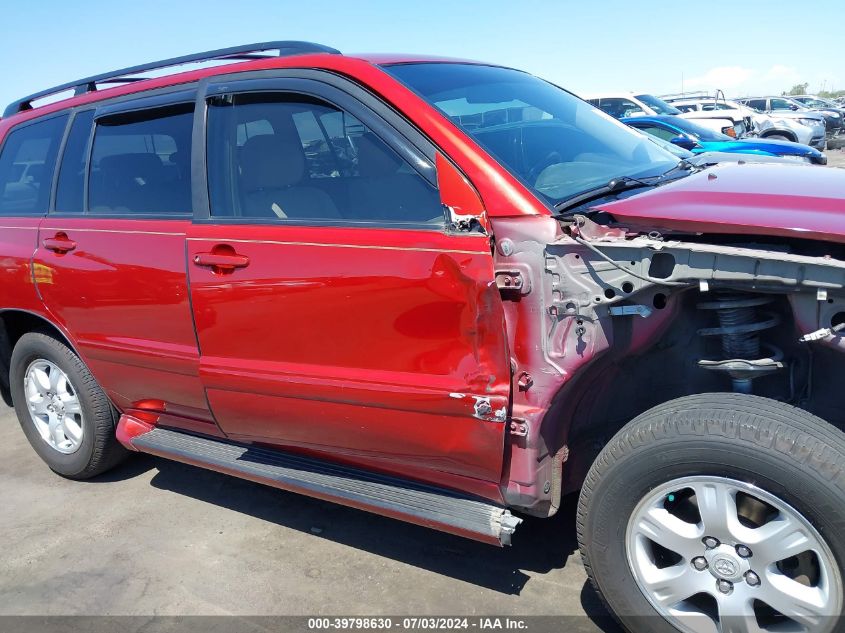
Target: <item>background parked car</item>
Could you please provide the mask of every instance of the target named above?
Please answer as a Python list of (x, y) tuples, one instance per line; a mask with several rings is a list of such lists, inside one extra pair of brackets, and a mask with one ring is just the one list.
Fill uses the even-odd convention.
[(674, 115), (685, 118), (698, 120), (704, 126), (714, 130), (737, 138), (746, 134), (750, 129), (750, 121), (746, 121), (741, 112), (733, 110), (684, 112), (660, 99), (650, 94), (613, 93), (611, 94), (592, 95), (585, 98), (588, 102), (616, 118), (637, 116)]
[(692, 121), (671, 116), (624, 118), (620, 120), (633, 127), (697, 154), (708, 152), (733, 153), (773, 156), (815, 164), (827, 164), (826, 156), (818, 150), (806, 145), (784, 141), (761, 139), (735, 139), (712, 131)]
[(720, 90), (714, 97), (705, 93), (696, 95), (676, 96), (668, 96), (663, 98), (672, 105), (685, 112), (696, 110), (705, 111), (717, 111), (731, 109), (739, 110), (746, 118), (751, 120), (751, 129), (758, 137), (795, 142), (807, 145), (811, 144), (814, 134), (814, 129), (801, 123), (797, 120), (757, 111), (735, 101), (725, 99)]
[(823, 112), (828, 111), (837, 112), (840, 116), (841, 128), (845, 128), (845, 106), (833, 102), (833, 101), (819, 97), (815, 95), (797, 95), (790, 98), (809, 108), (812, 108)]
[(697, 167), (704, 167), (729, 163), (763, 163), (799, 166), (807, 164), (794, 160), (789, 157), (781, 157), (763, 153), (747, 153), (708, 151), (694, 153), (669, 141), (642, 130), (638, 130), (648, 139), (663, 149)]
[[(739, 102), (759, 111), (769, 113), (776, 113), (782, 116), (797, 118), (804, 124), (811, 125), (810, 121), (819, 120), (823, 122), (825, 127), (825, 137), (829, 139), (839, 133), (842, 123), (842, 118), (838, 112), (831, 110), (822, 111), (809, 108), (803, 104), (788, 97), (780, 96), (769, 96), (767, 97), (749, 97), (738, 99)], [(824, 145), (812, 144), (815, 148), (824, 149)]]

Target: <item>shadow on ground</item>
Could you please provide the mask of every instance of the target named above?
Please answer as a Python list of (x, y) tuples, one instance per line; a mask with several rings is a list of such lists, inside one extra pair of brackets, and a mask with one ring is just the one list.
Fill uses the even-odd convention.
[[(137, 455), (122, 466), (92, 481), (115, 481), (133, 478), (151, 469), (157, 470), (151, 481), (153, 486), (309, 534), (314, 538), (326, 539), (505, 594), (519, 595), (530, 577), (526, 572), (543, 574), (581, 561), (570, 557), (577, 549), (574, 520), (577, 496), (566, 497), (560, 511), (551, 520), (527, 517), (516, 533), (512, 547), (499, 548), (354, 509), (283, 491), (222, 474), (147, 455)], [(621, 630), (612, 622), (589, 584), (585, 584), (580, 595), (583, 610), (598, 627), (610, 633)]]

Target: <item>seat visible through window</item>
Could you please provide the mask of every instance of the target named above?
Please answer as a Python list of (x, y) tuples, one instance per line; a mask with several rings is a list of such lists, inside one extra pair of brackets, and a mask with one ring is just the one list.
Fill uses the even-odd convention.
[(311, 218), (339, 218), (337, 208), (328, 194), (317, 188), (309, 185), (306, 179), (306, 161), (301, 144), (288, 142), (275, 135), (260, 135), (247, 140), (240, 152), (241, 190), (241, 214), (246, 217)]
[(211, 100), (208, 119), (208, 142), (209, 190), (212, 216), (326, 221), (443, 222), (444, 217), (438, 191), (419, 172), (387, 143), (349, 113), (314, 98), (286, 93), (250, 93), (223, 99)]
[(88, 205), (90, 213), (179, 214), (191, 212), (190, 153), (193, 111), (191, 103), (137, 113), (124, 114), (97, 120), (92, 152)]

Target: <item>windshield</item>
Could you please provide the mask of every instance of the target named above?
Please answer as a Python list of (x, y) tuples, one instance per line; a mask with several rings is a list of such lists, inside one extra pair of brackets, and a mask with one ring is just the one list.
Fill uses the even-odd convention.
[(441, 111), (505, 167), (547, 202), (555, 204), (619, 177), (647, 177), (662, 174), (679, 163), (677, 159), (626, 126), (573, 95), (549, 83), (523, 72), (502, 68), (469, 64), (438, 63), (388, 65), (385, 69)]
[(818, 108), (823, 108), (836, 107), (830, 102), (822, 99), (809, 97), (803, 97), (805, 98), (795, 99), (795, 100), (800, 102), (807, 106)]
[(676, 115), (682, 113), (679, 109), (665, 102), (658, 98), (648, 94), (635, 95), (636, 99), (644, 103), (658, 114), (665, 115)]

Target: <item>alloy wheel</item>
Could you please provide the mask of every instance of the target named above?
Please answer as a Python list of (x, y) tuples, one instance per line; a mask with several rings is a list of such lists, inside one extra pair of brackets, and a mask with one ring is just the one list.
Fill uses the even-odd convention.
[(640, 589), (658, 613), (682, 631), (694, 633), (726, 633), (784, 631), (829, 632), (843, 608), (843, 586), (841, 573), (830, 549), (814, 526), (792, 506), (764, 490), (738, 480), (704, 475), (673, 480), (651, 491), (636, 507), (628, 523), (626, 538), (627, 561)]
[(24, 384), (27, 406), (33, 423), (39, 435), (47, 444), (60, 453), (71, 454), (80, 448), (83, 438), (83, 415), (78, 393), (65, 372), (52, 362), (44, 359), (37, 359), (30, 364), (25, 373)]

